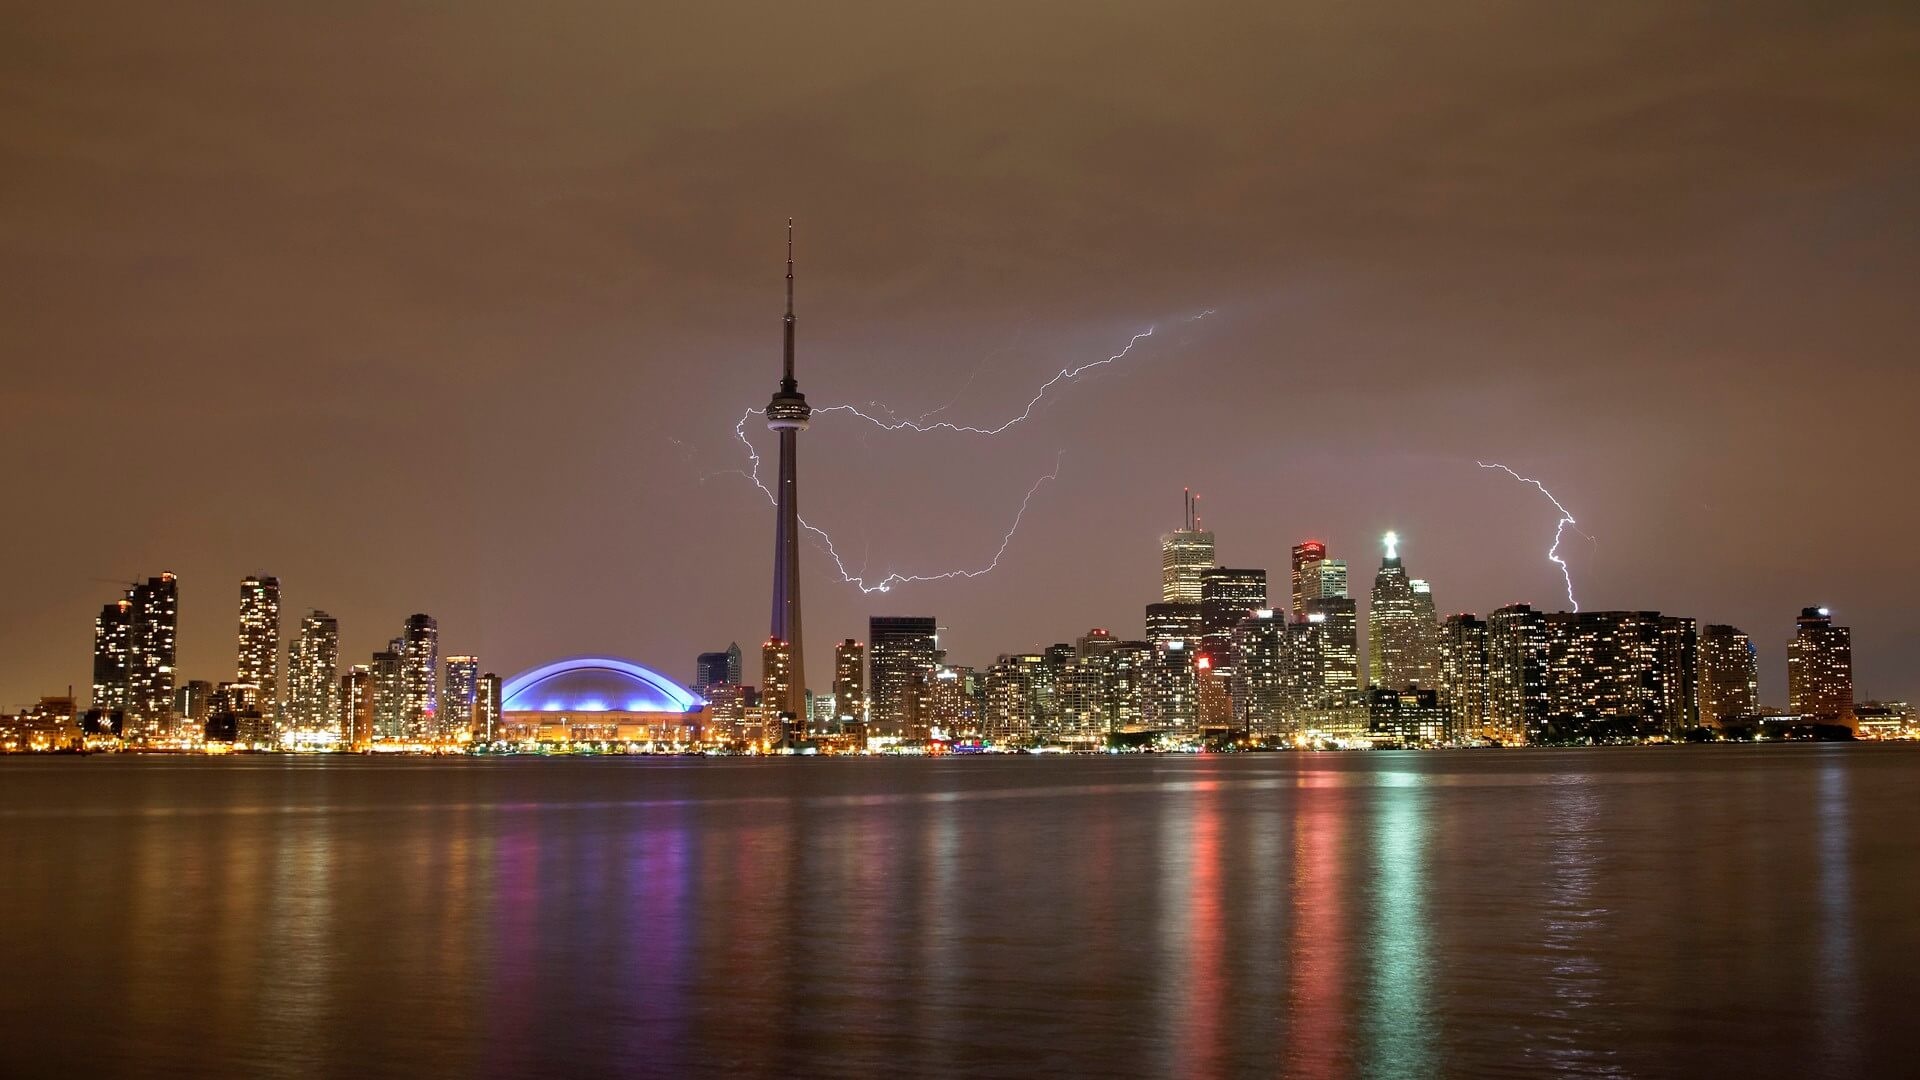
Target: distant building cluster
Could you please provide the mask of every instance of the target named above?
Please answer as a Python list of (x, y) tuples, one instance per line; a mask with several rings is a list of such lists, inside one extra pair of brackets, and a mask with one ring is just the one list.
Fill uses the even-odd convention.
[(760, 684), (745, 684), (740, 645), (698, 654), (688, 688), (623, 660), (591, 659), (554, 663), (504, 682), (472, 655), (442, 655), (438, 622), (416, 613), (366, 663), (343, 665), (338, 621), (322, 609), (307, 612), (284, 642), (279, 579), (253, 574), (240, 581), (234, 677), (226, 682), (177, 679), (178, 579), (167, 573), (130, 585), (94, 618), (93, 684), (83, 707), (71, 691), (0, 717), (0, 751), (100, 748), (185, 751), (272, 750), (416, 751), (593, 747), (681, 751), (804, 752), (1466, 746), (1714, 739), (1920, 736), (1913, 709), (1901, 702), (1855, 702), (1850, 632), (1821, 607), (1801, 611), (1788, 642), (1789, 702), (1778, 708), (1759, 701), (1754, 642), (1738, 628), (1648, 611), (1542, 611), (1520, 603), (1486, 612), (1438, 615), (1430, 583), (1411, 576), (1390, 533), (1365, 606), (1366, 651), (1346, 563), (1316, 539), (1296, 544), (1277, 598), (1266, 569), (1217, 565), (1214, 533), (1203, 528), (1191, 494), (1180, 527), (1162, 536), (1159, 599), (1145, 606), (1138, 636), (1097, 628), (1037, 651), (1004, 653), (978, 667), (951, 661), (932, 615), (873, 616), (865, 637), (836, 643), (829, 692), (805, 690), (791, 639), (775, 635), (762, 644)]

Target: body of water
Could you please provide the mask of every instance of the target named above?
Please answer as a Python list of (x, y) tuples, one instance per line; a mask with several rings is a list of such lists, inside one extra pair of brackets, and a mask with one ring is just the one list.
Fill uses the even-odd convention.
[(89, 757), (0, 759), (0, 1076), (879, 1076), (1071, 1074), (1113, 1076), (1891, 1076), (1920, 1070), (1907, 1024), (1920, 992), (1920, 747), (1807, 746), (918, 760), (459, 759)]

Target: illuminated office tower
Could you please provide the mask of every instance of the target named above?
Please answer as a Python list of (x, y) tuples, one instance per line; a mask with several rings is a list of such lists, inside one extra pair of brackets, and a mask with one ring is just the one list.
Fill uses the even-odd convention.
[(724, 683), (738, 685), (742, 676), (742, 653), (736, 641), (725, 650), (698, 654), (696, 661), (696, 673), (693, 688), (697, 691), (703, 691), (708, 687)]
[(1721, 730), (1751, 722), (1759, 716), (1756, 651), (1749, 637), (1733, 626), (1721, 624), (1708, 624), (1701, 631), (1699, 645), (1699, 722), (1704, 727)]
[(177, 578), (168, 572), (135, 586), (130, 592), (131, 612), (128, 689), (124, 733), (131, 742), (151, 742), (166, 735), (174, 693), (178, 605)]
[[(1292, 600), (1291, 613), (1296, 619), (1304, 615), (1304, 602), (1309, 597), (1308, 586), (1309, 578), (1308, 567), (1326, 560), (1327, 546), (1321, 541), (1309, 539), (1294, 546), (1291, 553), (1291, 574), (1290, 579)], [(1312, 595), (1318, 597), (1319, 593), (1317, 585)]]
[(835, 648), (835, 664), (832, 691), (837, 705), (838, 719), (864, 722), (866, 718), (867, 689), (866, 684), (866, 649), (864, 644), (850, 637), (841, 641)]
[(403, 725), (405, 737), (413, 743), (429, 743), (434, 739), (438, 700), (439, 650), (437, 622), (429, 615), (416, 613), (407, 618), (401, 639), (401, 682)]
[[(449, 656), (444, 660), (444, 677), (437, 718), (438, 742), (448, 744), (469, 741), (476, 725), (476, 708), (478, 703), (480, 672), (477, 658), (469, 655)], [(618, 707), (618, 703), (609, 702), (609, 708)]]
[(1358, 649), (1358, 619), (1355, 601), (1349, 597), (1341, 596), (1307, 600), (1305, 620), (1310, 624), (1319, 623), (1321, 640), (1319, 647), (1321, 682), (1329, 706), (1364, 707)]
[(376, 693), (373, 669), (366, 665), (355, 665), (340, 677), (338, 697), (340, 712), (338, 723), (343, 740), (350, 750), (364, 751), (370, 748), (375, 739), (376, 721)]
[(1301, 609), (1295, 617), (1303, 617), (1309, 604), (1314, 600), (1343, 598), (1349, 595), (1347, 562), (1341, 559), (1322, 558), (1303, 564), (1299, 571), (1300, 585)]
[(795, 677), (790, 643), (782, 638), (770, 637), (762, 645), (762, 728), (758, 739), (767, 749), (777, 749), (804, 738), (804, 715), (792, 715), (782, 705), (792, 700), (791, 687)]
[(1267, 575), (1265, 569), (1242, 569), (1211, 566), (1201, 572), (1201, 645), (1217, 665), (1230, 665), (1232, 632), (1245, 617), (1267, 607)]
[(1487, 623), (1471, 613), (1449, 615), (1441, 629), (1440, 668), (1437, 686), (1441, 703), (1447, 707), (1450, 729), (1447, 737), (1454, 739), (1477, 739), (1485, 737), (1491, 723)]
[(938, 664), (937, 624), (934, 617), (902, 616), (874, 616), (869, 619), (868, 652), (869, 677), (867, 683), (870, 731), (878, 737), (908, 738), (914, 726), (917, 692), (922, 676)]
[(1412, 685), (1432, 686), (1437, 678), (1436, 633), (1432, 618), (1433, 606), (1429, 589), (1417, 598), (1397, 552), (1398, 537), (1391, 531), (1384, 536), (1385, 553), (1373, 587), (1369, 610), (1369, 672), (1371, 685), (1398, 690)]
[(1511, 744), (1544, 740), (1547, 734), (1546, 629), (1543, 614), (1522, 603), (1498, 608), (1487, 617), (1488, 689), (1489, 732), (1494, 739)]
[(387, 649), (373, 654), (370, 666), (372, 692), (375, 712), (374, 738), (380, 741), (399, 742), (408, 739), (405, 685), (403, 675), (406, 642), (401, 637), (389, 641)]
[(95, 622), (91, 709), (100, 712), (103, 717), (123, 716), (128, 703), (132, 647), (133, 605), (130, 594), (104, 606)]
[(479, 676), (476, 689), (472, 738), (475, 743), (485, 744), (493, 742), (500, 738), (503, 706), (503, 682), (501, 676), (492, 672), (485, 672)]
[(1788, 649), (1789, 705), (1793, 714), (1817, 723), (1855, 726), (1850, 627), (1834, 626), (1828, 608), (1805, 608), (1796, 621), (1796, 631)]
[(1249, 614), (1238, 623), (1231, 636), (1233, 659), (1231, 671), (1231, 695), (1238, 727), (1256, 739), (1278, 737), (1286, 733), (1287, 649), (1286, 619), (1272, 609), (1262, 608)]
[(1212, 532), (1200, 530), (1197, 512), (1197, 497), (1188, 490), (1185, 494), (1184, 526), (1162, 537), (1163, 574), (1163, 603), (1199, 604), (1201, 598), (1200, 573), (1214, 565), (1215, 539)]
[(316, 609), (302, 619), (298, 635), (291, 649), (288, 668), (289, 695), (283, 721), (289, 729), (309, 734), (337, 731), (340, 708), (337, 697), (339, 686), (339, 634), (337, 620), (326, 612)]
[(1202, 636), (1202, 616), (1200, 603), (1160, 603), (1147, 605), (1145, 616), (1146, 639), (1157, 645), (1172, 641), (1185, 641), (1197, 644)]
[(236, 682), (259, 688), (261, 697), (259, 709), (269, 722), (277, 725), (280, 705), (278, 670), (280, 643), (280, 585), (277, 577), (266, 575), (250, 575), (242, 580), (240, 594), (237, 647)]
[(1560, 740), (1640, 738), (1663, 734), (1676, 738), (1695, 725), (1697, 650), (1693, 620), (1662, 616), (1657, 612), (1587, 611), (1550, 613), (1543, 617), (1546, 660), (1545, 681), (1547, 737)]

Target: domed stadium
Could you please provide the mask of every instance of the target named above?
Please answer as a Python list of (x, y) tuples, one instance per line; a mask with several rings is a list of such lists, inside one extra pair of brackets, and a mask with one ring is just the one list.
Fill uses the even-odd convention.
[(641, 743), (689, 745), (699, 742), (708, 715), (701, 699), (665, 676), (629, 661), (602, 657), (584, 657), (559, 661), (520, 673), (504, 684), (502, 691), (502, 736), (504, 741), (527, 743)]

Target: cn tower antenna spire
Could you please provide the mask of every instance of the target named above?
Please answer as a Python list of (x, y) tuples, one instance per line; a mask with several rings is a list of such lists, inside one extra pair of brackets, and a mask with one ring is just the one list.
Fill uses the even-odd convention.
[(786, 302), (784, 321), (784, 350), (783, 389), (790, 392), (796, 388), (794, 364), (794, 351), (795, 340), (793, 229), (793, 220), (790, 216), (787, 221)]

